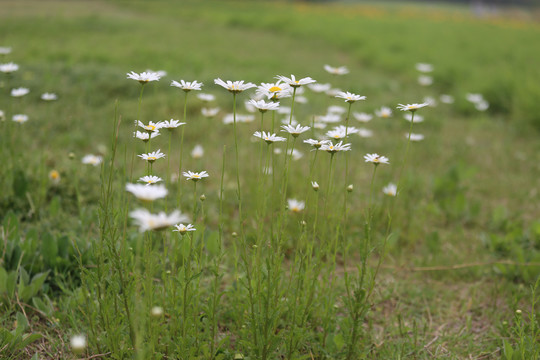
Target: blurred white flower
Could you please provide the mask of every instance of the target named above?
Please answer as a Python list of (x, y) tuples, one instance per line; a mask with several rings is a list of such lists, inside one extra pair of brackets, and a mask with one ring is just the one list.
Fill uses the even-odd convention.
[(162, 121), (158, 123), (160, 128), (164, 128), (170, 130), (172, 130), (178, 127), (186, 124), (185, 122), (181, 122), (180, 120), (171, 119), (169, 120)]
[(12, 121), (16, 122), (20, 124), (27, 122), (29, 119), (28, 115), (24, 114), (16, 114), (12, 116)]
[(0, 72), (6, 73), (8, 74), (16, 71), (19, 70), (19, 66), (16, 64), (12, 62), (8, 63), (2, 64), (0, 64)]
[(323, 84), (317, 83), (311, 83), (313, 84), (308, 84), (307, 87), (314, 92), (319, 93), (327, 92), (327, 91), (331, 89), (331, 84), (327, 83)]
[(220, 109), (219, 107), (211, 108), (207, 108), (203, 107), (205, 108), (201, 108), (201, 112), (204, 117), (210, 118), (214, 117), (218, 114)]
[(336, 123), (341, 121), (341, 116), (338, 114), (333, 113), (329, 113), (325, 115), (320, 115), (316, 117), (316, 120), (321, 122), (328, 123)]
[(475, 103), (475, 108), (480, 111), (485, 111), (489, 108), (489, 104), (486, 100)]
[(163, 212), (156, 214), (151, 214), (148, 210), (144, 209), (138, 209), (130, 212), (130, 217), (134, 219), (135, 224), (139, 227), (139, 231), (144, 232), (150, 230), (162, 230), (166, 228), (170, 227), (178, 223), (189, 222), (189, 218), (177, 210), (174, 211), (169, 215)]
[(419, 85), (424, 86), (429, 86), (433, 84), (433, 77), (426, 75), (420, 75), (417, 80)]
[(311, 181), (311, 183), (313, 190), (318, 191), (319, 189), (319, 184), (315, 181)]
[[(424, 140), (425, 136), (421, 134), (410, 133), (410, 140), (413, 141), (420, 141)], [(409, 134), (407, 132), (405, 135), (406, 138), (409, 138)]]
[(48, 176), (52, 183), (56, 185), (60, 183), (61, 179), (60, 173), (56, 170), (55, 171), (54, 169), (49, 172)]
[(421, 115), (414, 115), (414, 120), (412, 113), (405, 113), (404, 115), (404, 119), (410, 122), (412, 121), (415, 123), (420, 123), (424, 121), (424, 117)]
[(204, 155), (204, 150), (202, 146), (203, 145), (198, 144), (192, 149), (191, 154), (192, 158), (197, 159), (202, 158)]
[(11, 96), (14, 97), (21, 97), (26, 95), (29, 93), (29, 89), (27, 88), (22, 87), (18, 88), (15, 88), (11, 90)]
[(0, 47), (0, 55), (7, 55), (11, 53), (12, 49), (11, 47)]
[(291, 74), (291, 77), (289, 78), (280, 75), (276, 76), (277, 79), (282, 81), (294, 88), (313, 83), (317, 82), (316, 81), (310, 77), (303, 78), (297, 80), (295, 76)]
[(86, 154), (81, 160), (83, 164), (93, 165), (94, 166), (98, 166), (103, 160), (102, 156), (90, 154)]
[(152, 138), (154, 138), (162, 134), (158, 131), (154, 131), (150, 133), (146, 132), (135, 131), (133, 136), (145, 142), (149, 141)]
[(373, 136), (373, 131), (367, 129), (361, 128), (359, 129), (358, 130), (358, 135), (363, 138), (368, 138)]
[(163, 181), (160, 177), (152, 175), (147, 175), (149, 176), (144, 176), (138, 179), (138, 181), (140, 181), (146, 183), (147, 186), (153, 184)]
[(442, 94), (441, 96), (440, 94), (440, 100), (441, 102), (446, 104), (450, 104), (454, 103), (454, 97), (450, 95), (446, 94)]
[(366, 99), (366, 96), (363, 96), (355, 94), (348, 92), (338, 92), (338, 94), (334, 97), (345, 99), (345, 102), (349, 103), (353, 103), (357, 101), (364, 100)]
[(200, 93), (198, 94), (197, 95), (197, 99), (198, 97), (201, 101), (206, 102), (214, 101), (215, 100), (215, 96), (211, 94), (204, 93)]
[(289, 199), (287, 201), (288, 203), (288, 207), (290, 211), (297, 213), (301, 212), (305, 207), (305, 202), (294, 199)]
[(162, 307), (158, 306), (153, 306), (151, 310), (151, 315), (155, 317), (161, 317), (163, 315), (164, 311)]
[(415, 66), (417, 71), (424, 72), (432, 72), (433, 70), (433, 65), (426, 63), (417, 63)]
[(44, 93), (41, 95), (41, 99), (45, 101), (52, 101), (57, 100), (57, 95), (54, 93)]
[(395, 184), (391, 183), (390, 183), (382, 189), (382, 192), (385, 194), (389, 196), (396, 196), (397, 194), (397, 187)]
[(391, 117), (392, 113), (392, 110), (388, 107), (387, 107), (384, 106), (379, 109), (375, 110), (375, 115), (382, 118), (387, 118)]
[(87, 343), (85, 335), (79, 334), (80, 335), (75, 335), (70, 338), (70, 346), (73, 352), (78, 353), (79, 353), (83, 352), (87, 345)]
[(140, 200), (145, 201), (152, 201), (163, 198), (168, 194), (168, 190), (163, 185), (135, 184), (128, 183), (125, 190), (131, 193)]
[(421, 104), (416, 103), (412, 104), (405, 104), (407, 105), (402, 104), (398, 104), (397, 109), (401, 110), (402, 111), (407, 111), (414, 112), (421, 108), (422, 108), (429, 105), (428, 103), (423, 103)]
[(373, 115), (365, 113), (363, 113), (353, 112), (353, 116), (357, 121), (362, 122), (368, 122), (372, 120), (373, 116)]
[(349, 73), (349, 72), (348, 68), (344, 66), (338, 67), (333, 67), (329, 65), (324, 65), (324, 70), (325, 70), (329, 73), (335, 75), (344, 75)]
[(174, 225), (176, 229), (172, 231), (178, 232), (182, 235), (186, 234), (188, 232), (192, 231), (196, 231), (196, 228), (191, 224), (183, 225), (185, 224), (179, 223), (181, 224)]
[(250, 104), (261, 112), (263, 113), (270, 110), (278, 110), (280, 105), (279, 102), (266, 102), (263, 100), (255, 100), (251, 99), (247, 102)]

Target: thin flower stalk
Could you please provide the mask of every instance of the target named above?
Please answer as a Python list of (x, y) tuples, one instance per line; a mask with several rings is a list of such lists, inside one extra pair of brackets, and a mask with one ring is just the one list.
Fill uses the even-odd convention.
[[(179, 156), (179, 162), (178, 175), (180, 178), (180, 176), (182, 169), (183, 154), (184, 132), (184, 126), (182, 126), (181, 135), (180, 145)], [(182, 122), (184, 123), (186, 122), (187, 112), (187, 103), (188, 93), (190, 92), (184, 92), (183, 118)], [(178, 181), (178, 206), (180, 206), (181, 200), (181, 192), (182, 188), (181, 181)]]

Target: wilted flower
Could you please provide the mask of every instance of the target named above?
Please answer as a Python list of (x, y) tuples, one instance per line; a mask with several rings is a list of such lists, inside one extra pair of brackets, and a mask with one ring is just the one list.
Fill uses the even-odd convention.
[(18, 88), (15, 88), (11, 90), (11, 96), (14, 97), (21, 97), (26, 95), (29, 93), (29, 89), (27, 88), (22, 87)]
[(188, 172), (183, 172), (183, 176), (187, 177), (186, 178), (186, 180), (192, 180), (195, 182), (209, 176), (209, 174), (205, 171), (203, 171), (198, 173), (190, 171), (186, 171)]
[(134, 219), (135, 223), (139, 226), (139, 231), (144, 232), (150, 230), (162, 230), (168, 227), (170, 227), (178, 223), (186, 222), (190, 221), (188, 217), (177, 210), (174, 211), (169, 215), (163, 212), (156, 214), (151, 214), (148, 210), (144, 209), (138, 209), (130, 212), (130, 217)]
[(256, 87), (256, 85), (252, 83), (246, 83), (245, 85), (243, 80), (237, 81), (231, 82), (233, 81), (228, 80), (225, 82), (219, 78), (218, 78), (214, 80), (214, 83), (221, 86), (226, 89), (230, 92), (235, 93), (239, 93), (251, 88)]
[(87, 154), (81, 160), (83, 164), (93, 165), (94, 166), (98, 166), (103, 160), (104, 159), (100, 156), (99, 155)]
[(345, 102), (349, 103), (353, 103), (357, 101), (364, 100), (366, 99), (366, 96), (363, 96), (355, 94), (348, 92), (340, 92), (334, 97), (346, 99), (345, 100)]
[(200, 158), (204, 155), (204, 151), (203, 147), (199, 144), (195, 145), (195, 146), (191, 152), (191, 156), (196, 159)]
[(338, 67), (333, 67), (329, 65), (324, 65), (324, 69), (331, 74), (336, 75), (344, 75), (349, 73), (349, 72), (348, 68), (344, 66)]
[(57, 100), (57, 95), (54, 93), (44, 93), (41, 95), (41, 99), (45, 101), (52, 101)]
[(163, 181), (160, 177), (152, 175), (147, 175), (149, 176), (144, 176), (138, 179), (138, 181), (140, 181), (146, 183), (147, 186), (153, 184)]
[(144, 160), (149, 161), (147, 162), (153, 163), (155, 160), (166, 157), (165, 156), (165, 154), (161, 153), (160, 149), (157, 149), (159, 150), (146, 154), (141, 154), (137, 156), (140, 157)]
[(140, 200), (145, 201), (153, 201), (158, 199), (163, 198), (168, 194), (168, 190), (162, 185), (154, 185), (148, 186), (150, 185), (135, 184), (127, 183), (126, 186), (126, 190), (131, 193)]
[(389, 164), (389, 160), (387, 157), (379, 155), (375, 153), (373, 154), (367, 154), (364, 156), (365, 162), (371, 162), (376, 165), (383, 164)]
[(177, 87), (181, 89), (186, 92), (188, 92), (192, 90), (196, 90), (200, 91), (203, 84), (199, 82), (195, 81), (189, 82), (182, 80), (179, 82), (173, 80), (171, 83), (171, 86)]
[(191, 224), (185, 225), (181, 223), (176, 225), (175, 226), (176, 230), (172, 230), (178, 232), (182, 235), (183, 235), (189, 231), (196, 231), (196, 228)]
[(16, 114), (12, 116), (12, 120), (20, 124), (27, 122), (29, 118), (28, 115), (24, 114)]
[(297, 81), (294, 75), (293, 75), (289, 78), (279, 75), (275, 78), (284, 82), (293, 88), (317, 82), (316, 81), (310, 77), (303, 78), (298, 80)]
[(382, 192), (385, 194), (389, 196), (396, 196), (397, 194), (397, 187), (395, 184), (391, 183), (390, 183), (382, 189)]
[(293, 212), (298, 213), (305, 209), (305, 202), (294, 199), (288, 199), (288, 208)]
[(429, 105), (428, 103), (424, 103), (420, 104), (415, 103), (413, 104), (405, 104), (407, 105), (402, 104), (398, 104), (397, 109), (401, 110), (402, 111), (407, 111), (414, 112), (419, 109)]
[(144, 85), (145, 84), (152, 81), (159, 81), (161, 75), (155, 72), (143, 72), (139, 74), (135, 73), (136, 72), (131, 71), (131, 73), (127, 73), (127, 78), (135, 80)]
[(280, 137), (275, 134), (270, 134), (270, 132), (264, 132), (256, 131), (253, 135), (256, 137), (260, 138), (266, 142), (268, 144), (270, 144), (276, 142), (286, 141), (286, 138)]

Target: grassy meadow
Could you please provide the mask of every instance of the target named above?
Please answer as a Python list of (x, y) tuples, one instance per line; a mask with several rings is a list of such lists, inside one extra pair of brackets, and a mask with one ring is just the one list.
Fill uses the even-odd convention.
[[(510, 9), (478, 19), (468, 7), (408, 2), (333, 2), (327, 3), (247, 1), (3, 0), (0, 17), (0, 63), (20, 66), (14, 71), (0, 65), (0, 149), (2, 156), (0, 206), (0, 359), (500, 359), (534, 359), (540, 357), (540, 326), (537, 301), (540, 294), (540, 58), (538, 13)], [(149, 125), (171, 119), (184, 123), (144, 142), (133, 135), (155, 136)], [(255, 86), (244, 91), (215, 84), (215, 79), (271, 84), (262, 92)], [(329, 84), (322, 92), (311, 84), (287, 86), (276, 75)], [(280, 109), (262, 112), (245, 103), (257, 97)], [(202, 89), (172, 86), (171, 81), (202, 82)], [(130, 73), (152, 72), (148, 82), (127, 78)], [(350, 70), (341, 76), (324, 70), (326, 64)], [(146, 186), (138, 178), (152, 175), (160, 177), (159, 183)], [(270, 140), (254, 136), (257, 131), (274, 133), (283, 139)], [(309, 139), (332, 140), (318, 149), (304, 142)], [(414, 111), (400, 111), (397, 104), (425, 104)], [(166, 156), (161, 159), (141, 159), (159, 149)], [(284, 89), (276, 102), (267, 97), (276, 87)], [(299, 134), (286, 127), (293, 124), (310, 128)], [(55, 100), (42, 100), (43, 93), (56, 93)], [(398, 194), (382, 191), (393, 182)], [(126, 185), (139, 183), (138, 189), (126, 192)], [(200, 93), (214, 95), (212, 101), (199, 98)], [(159, 80), (152, 71), (166, 72)]]

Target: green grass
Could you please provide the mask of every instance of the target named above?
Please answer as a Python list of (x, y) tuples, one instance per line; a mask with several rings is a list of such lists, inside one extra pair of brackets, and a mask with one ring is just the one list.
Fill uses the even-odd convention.
[[(413, 128), (427, 139), (412, 144), (393, 218), (391, 232), (372, 298), (362, 304), (361, 328), (354, 358), (530, 358), (537, 348), (530, 286), (537, 280), (540, 260), (540, 240), (537, 180), (540, 174), (537, 136), (540, 50), (534, 44), (540, 29), (536, 23), (507, 18), (475, 19), (463, 8), (366, 3), (316, 5), (260, 2), (159, 0), (154, 2), (132, 1), (6, 1), (0, 19), (0, 44), (14, 47), (8, 59), (22, 66), (10, 81), (2, 77), (0, 110), (27, 113), (31, 120), (20, 127), (3, 128), (2, 155), (6, 162), (1, 172), (0, 217), (2, 221), (0, 271), (0, 350), (6, 351), (8, 359), (27, 359), (39, 352), (41, 358), (75, 358), (68, 345), (71, 334), (86, 333), (90, 344), (85, 356), (111, 353), (111, 359), (131, 358), (133, 351), (124, 301), (128, 302), (137, 335), (149, 340), (135, 356), (178, 358), (253, 359), (266, 350), (252, 339), (255, 332), (269, 341), (270, 359), (285, 355), (294, 342), (293, 359), (347, 358), (352, 326), (345, 276), (355, 282), (356, 266), (362, 263), (365, 215), (372, 169), (362, 155), (376, 152), (390, 157), (391, 166), (379, 166), (375, 183), (373, 237), (378, 242), (386, 235), (386, 211), (395, 199), (384, 198), (380, 188), (398, 177), (408, 125), (395, 110), (391, 119), (376, 119), (364, 126), (374, 131), (374, 138), (351, 137), (349, 215), (347, 224), (341, 220), (342, 190), (332, 190), (316, 243), (303, 242), (301, 216), (283, 218), (286, 237), (279, 257), (262, 239), (257, 226), (276, 224), (260, 204), (258, 177), (259, 145), (250, 140), (259, 123), (239, 124), (240, 166), (243, 189), (246, 238), (231, 236), (239, 232), (236, 193), (236, 166), (232, 128), (200, 116), (201, 102), (189, 93), (183, 170), (207, 170), (211, 176), (197, 185), (198, 195), (205, 193), (204, 214), (199, 216), (192, 248), (172, 234), (142, 237), (124, 217), (136, 204), (123, 190), (129, 176), (132, 152), (143, 153), (146, 147), (131, 140), (140, 86), (125, 77), (126, 72), (165, 69), (169, 74), (165, 80), (145, 86), (141, 120), (182, 119), (183, 92), (169, 86), (171, 78), (203, 81), (203, 91), (215, 94), (223, 114), (232, 111), (231, 95), (212, 83), (215, 78), (269, 83), (276, 74), (306, 76), (367, 97), (367, 101), (352, 105), (354, 111), (371, 112), (384, 105), (419, 102), (425, 95), (454, 94), (457, 103), (418, 111), (427, 119)], [(304, 198), (312, 152), (297, 140), (303, 159), (293, 163), (289, 176), (288, 197)], [(309, 93), (310, 103), (296, 106), (295, 115), (302, 124), (310, 124), (312, 115), (323, 113), (328, 105), (344, 105), (340, 100)], [(120, 119), (116, 166), (102, 169), (79, 165), (84, 153), (100, 153), (110, 160), (113, 129)], [(417, 85), (414, 63), (434, 63), (434, 86), (426, 88)], [(322, 185), (318, 197), (325, 198), (330, 157), (320, 153), (314, 178)], [(467, 92), (482, 92), (490, 103), (488, 112), (478, 112), (463, 98)], [(341, 238), (351, 249), (338, 251), (333, 265), (327, 248), (336, 238), (336, 224), (343, 226)], [(264, 318), (267, 297), (263, 291), (250, 298), (258, 277), (266, 281), (258, 285), (272, 296), (276, 317)], [(140, 314), (142, 309), (157, 303), (166, 308), (166, 318), (154, 320)], [(348, 66), (352, 74), (337, 79), (322, 71), (323, 64)], [(169, 293), (175, 285), (183, 289), (193, 308), (183, 309)], [(336, 155), (334, 186), (343, 188), (344, 156)], [(326, 258), (318, 265), (301, 256), (309, 243)], [(9, 88), (27, 86), (32, 93), (10, 105)], [(184, 185), (180, 209), (191, 213), (193, 187)], [(220, 177), (225, 144), (223, 220), (220, 216)], [(38, 101), (44, 91), (57, 92), (60, 100), (49, 104)], [(204, 144), (205, 157), (193, 160), (188, 154), (197, 143)], [(62, 176), (59, 186), (52, 185), (46, 175), (55, 168)], [(41, 334), (42, 339), (26, 344), (14, 335)], [(179, 140), (173, 142), (171, 164), (178, 168)], [(150, 144), (167, 153), (167, 134)], [(378, 247), (367, 264), (373, 272), (379, 257)], [(183, 311), (188, 311), (191, 327), (181, 328)], [(166, 162), (155, 164), (154, 173), (165, 175)], [(310, 229), (315, 211), (308, 204), (306, 219)], [(134, 175), (144, 175), (146, 168), (136, 160)], [(171, 278), (165, 270), (177, 265), (183, 270)], [(167, 209), (176, 207), (176, 190), (172, 190)], [(144, 245), (148, 255), (140, 258), (131, 254)], [(523, 309), (524, 323), (515, 318), (515, 309)], [(218, 246), (220, 226), (223, 230), (223, 249)], [(298, 312), (305, 309), (308, 319), (303, 323)], [(47, 274), (45, 284), (31, 281)], [(111, 173), (112, 192), (105, 187)], [(241, 93), (239, 104), (250, 97)], [(338, 275), (332, 283), (331, 270)]]

